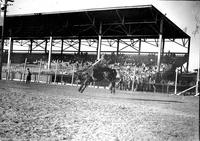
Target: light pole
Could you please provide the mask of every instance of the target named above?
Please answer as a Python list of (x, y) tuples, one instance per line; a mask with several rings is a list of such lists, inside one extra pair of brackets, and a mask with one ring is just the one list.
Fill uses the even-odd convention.
[(3, 16), (2, 27), (1, 31), (2, 29), (1, 35), (1, 39), (0, 54), (0, 81), (2, 78), (2, 71), (3, 57), (4, 42), (4, 38), (5, 26), (6, 15), (7, 7), (7, 0), (4, 0), (3, 4), (3, 8), (2, 6), (3, 9), (0, 9), (1, 10), (3, 10)]
[(3, 16), (2, 27), (1, 31), (2, 30), (1, 34), (1, 38), (0, 53), (0, 81), (2, 78), (2, 71), (3, 57), (4, 42), (5, 27), (6, 23), (5, 25), (6, 21), (6, 14), (7, 10), (8, 2), (14, 2), (14, 0), (4, 0), (3, 3), (3, 5), (0, 10), (3, 10)]

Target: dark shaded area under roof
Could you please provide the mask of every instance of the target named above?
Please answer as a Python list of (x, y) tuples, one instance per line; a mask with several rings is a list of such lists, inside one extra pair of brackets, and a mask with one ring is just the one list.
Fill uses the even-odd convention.
[(159, 38), (160, 22), (163, 18), (163, 38), (191, 38), (183, 31), (152, 5), (146, 5), (144, 6), (121, 7), (111, 8), (97, 9), (93, 9), (78, 11), (59, 12), (49, 13), (40, 13), (25, 15), (13, 15), (7, 16), (6, 21), (6, 29), (5, 36), (7, 37), (11, 36), (16, 39), (40, 39), (49, 38), (49, 36), (53, 36), (53, 38), (66, 38), (90, 38), (88, 39), (98, 38), (101, 23), (102, 25), (102, 38), (108, 38), (112, 39), (123, 38)]

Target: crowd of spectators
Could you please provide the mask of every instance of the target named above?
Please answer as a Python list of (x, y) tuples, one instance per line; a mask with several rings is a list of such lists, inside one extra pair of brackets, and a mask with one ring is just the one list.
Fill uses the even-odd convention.
[[(130, 91), (130, 90), (135, 91), (149, 91), (153, 92), (156, 91), (156, 83), (160, 83), (161, 80), (158, 80), (157, 71), (157, 66), (155, 61), (157, 61), (151, 55), (150, 58), (144, 57), (143, 56), (144, 59), (139, 58), (139, 60), (136, 56), (135, 58), (130, 58), (123, 54), (117, 56), (113, 53), (109, 54), (111, 55), (104, 54), (103, 57), (104, 61), (104, 65), (105, 65), (105, 61), (107, 66), (112, 67), (118, 70), (118, 74), (119, 80), (117, 84), (118, 89)], [(66, 64), (67, 65), (74, 65), (76, 69), (77, 70), (86, 68), (93, 64), (95, 61), (95, 59), (89, 59), (89, 57), (85, 58), (83, 62), (83, 56), (76, 54), (76, 60), (72, 62), (71, 61)], [(160, 70), (161, 74), (167, 71), (172, 67), (170, 63), (169, 64), (161, 63), (160, 68)]]
[[(157, 69), (156, 60), (154, 55), (144, 56), (146, 57), (140, 57), (136, 56), (134, 57), (122, 54), (116, 55), (114, 54), (116, 53), (110, 53), (112, 54), (107, 54), (103, 55), (104, 61), (105, 61), (107, 66), (112, 67), (114, 67), (118, 72), (118, 76), (119, 80), (117, 84), (118, 89), (130, 91), (130, 90), (135, 91), (149, 91), (153, 92), (156, 91), (156, 83), (170, 83), (162, 80), (162, 75), (165, 71), (166, 72), (172, 68), (172, 64), (170, 63), (161, 63), (160, 68), (159, 80), (158, 81)], [(74, 69), (74, 71), (83, 69), (87, 68), (93, 64), (96, 60), (96, 56), (89, 55), (86, 53), (81, 53), (79, 54), (75, 54), (69, 59), (68, 57), (68, 60), (64, 59), (64, 61), (59, 60), (58, 62), (59, 66), (58, 68), (59, 68), (66, 71), (61, 73), (68, 73), (66, 68)], [(51, 64), (56, 64), (57, 60), (53, 60)], [(172, 83), (174, 82), (169, 82)]]
[[(156, 90), (156, 83), (160, 83), (157, 79), (158, 75), (157, 74), (157, 65), (149, 66), (143, 63), (142, 64), (142, 65), (130, 65), (122, 66), (119, 68), (120, 74), (120, 80), (118, 86), (120, 90), (124, 90), (141, 91), (148, 91), (155, 92)], [(170, 68), (168, 67), (171, 67), (166, 64), (161, 64), (161, 72), (164, 73), (165, 71), (166, 70)]]

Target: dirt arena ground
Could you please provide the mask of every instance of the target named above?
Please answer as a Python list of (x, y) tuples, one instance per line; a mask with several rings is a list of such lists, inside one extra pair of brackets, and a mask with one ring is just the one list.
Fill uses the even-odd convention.
[(0, 81), (0, 141), (37, 141), (60, 141), (64, 140), (81, 141), (144, 141), (148, 140), (151, 141), (199, 141), (199, 97), (189, 96), (178, 96), (165, 94), (121, 91), (117, 90), (115, 95), (109, 93), (109, 91), (104, 89), (87, 88), (83, 94), (79, 93), (76, 86), (60, 86), (34, 83), (28, 84), (24, 84), (23, 82), (9, 81)]

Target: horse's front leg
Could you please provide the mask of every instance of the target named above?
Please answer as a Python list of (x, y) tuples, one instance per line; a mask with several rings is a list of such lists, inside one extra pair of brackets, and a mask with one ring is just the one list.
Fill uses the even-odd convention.
[(108, 87), (108, 88), (111, 92), (112, 94), (112, 84), (111, 81)]
[(111, 93), (115, 94), (115, 87), (112, 87)]
[(112, 93), (114, 94), (115, 92), (115, 82), (110, 82), (109, 89), (111, 92)]

